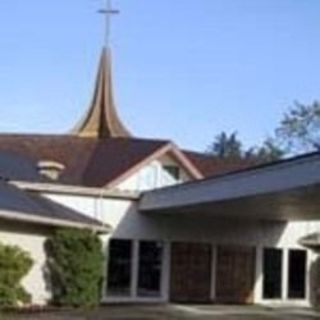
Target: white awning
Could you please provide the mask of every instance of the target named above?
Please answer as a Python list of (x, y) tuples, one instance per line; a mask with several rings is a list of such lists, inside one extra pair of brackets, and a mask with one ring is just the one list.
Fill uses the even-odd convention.
[(320, 153), (310, 154), (274, 163), (194, 182), (168, 188), (148, 192), (143, 195), (140, 202), (140, 211), (150, 214), (191, 214), (195, 216), (208, 215), (218, 218), (232, 217), (265, 220), (295, 220), (320, 219)]

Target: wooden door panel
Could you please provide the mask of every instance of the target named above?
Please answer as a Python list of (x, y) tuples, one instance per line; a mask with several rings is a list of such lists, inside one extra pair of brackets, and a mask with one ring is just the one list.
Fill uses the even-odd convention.
[(216, 288), (216, 300), (220, 303), (232, 303), (247, 304), (253, 302), (253, 292), (255, 268), (255, 249), (251, 247), (220, 246), (217, 251)]
[(186, 243), (173, 243), (171, 249), (171, 279), (170, 283), (171, 289), (171, 301), (178, 302), (207, 302), (210, 300), (211, 278), (211, 246), (208, 244)]

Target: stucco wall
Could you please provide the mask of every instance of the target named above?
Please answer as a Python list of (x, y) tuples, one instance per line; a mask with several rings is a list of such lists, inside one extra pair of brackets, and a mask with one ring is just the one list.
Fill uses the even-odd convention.
[(46, 257), (44, 249), (44, 244), (49, 233), (47, 229), (16, 222), (12, 223), (1, 221), (0, 226), (0, 241), (5, 244), (18, 246), (24, 250), (29, 252), (34, 262), (32, 269), (24, 279), (22, 283), (25, 288), (32, 296), (32, 303), (41, 305), (45, 304), (50, 299), (51, 295), (45, 279), (45, 272), (44, 272)]
[[(113, 199), (104, 199), (97, 197), (81, 197), (53, 194), (47, 194), (48, 197), (80, 211), (87, 215), (96, 217), (111, 225), (113, 230), (111, 234), (105, 238), (107, 240), (110, 236), (114, 238), (134, 239), (136, 248), (139, 240), (159, 240), (164, 243), (165, 251), (163, 274), (163, 288), (161, 300), (166, 302), (168, 298), (170, 245), (171, 241), (205, 242), (211, 243), (214, 249), (218, 245), (241, 245), (254, 246), (257, 251), (256, 272), (255, 291), (255, 303), (269, 303), (262, 299), (262, 251), (264, 247), (275, 247), (284, 249), (284, 268), (286, 268), (288, 249), (301, 248), (298, 243), (300, 238), (316, 231), (320, 231), (320, 222), (315, 221), (295, 222), (280, 222), (249, 220), (216, 220), (200, 213), (189, 216), (184, 214), (158, 215), (150, 215), (137, 212), (137, 203), (129, 200)], [(309, 250), (308, 255), (308, 270), (313, 269), (318, 256)], [(141, 300), (136, 295), (135, 288), (133, 286), (131, 298), (124, 300), (137, 301)], [(290, 303), (307, 304), (312, 297), (308, 296), (304, 301), (290, 301)], [(307, 278), (308, 285), (307, 292), (311, 291), (312, 278)], [(277, 302), (288, 303), (284, 291), (282, 299)], [(287, 274), (285, 273), (283, 278), (286, 282)], [(212, 295), (214, 296), (214, 289)]]

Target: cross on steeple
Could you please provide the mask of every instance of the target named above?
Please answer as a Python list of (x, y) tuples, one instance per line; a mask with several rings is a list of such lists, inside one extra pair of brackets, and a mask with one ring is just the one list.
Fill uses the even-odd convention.
[(102, 50), (100, 62), (93, 96), (92, 101), (85, 115), (72, 131), (72, 134), (77, 136), (97, 139), (116, 138), (127, 138), (131, 136), (130, 132), (126, 128), (118, 115), (113, 93), (112, 80), (111, 60), (110, 37), (110, 28), (111, 16), (120, 12), (112, 8), (111, 0), (106, 0), (106, 9), (99, 10), (99, 13), (104, 14), (106, 18), (106, 23), (105, 44)]
[(120, 13), (120, 11), (116, 9), (113, 9), (111, 0), (106, 0), (106, 5), (105, 3), (106, 8), (104, 9), (99, 10), (98, 13), (105, 15), (105, 47), (108, 48), (110, 44), (111, 23), (111, 20), (112, 16)]

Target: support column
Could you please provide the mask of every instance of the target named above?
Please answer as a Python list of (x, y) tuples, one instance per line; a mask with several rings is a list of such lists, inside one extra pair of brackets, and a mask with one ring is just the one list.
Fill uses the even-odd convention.
[(217, 261), (217, 247), (216, 245), (212, 245), (212, 250), (211, 269), (211, 291), (210, 296), (212, 301), (215, 301), (216, 297), (216, 279)]
[(131, 273), (132, 277), (131, 282), (130, 294), (131, 298), (136, 298), (137, 296), (138, 278), (138, 274), (139, 254), (139, 242), (138, 240), (134, 240), (133, 243), (132, 261), (131, 268)]
[(282, 291), (281, 300), (284, 301), (288, 299), (288, 266), (289, 250), (285, 248), (286, 249), (283, 249), (282, 269)]
[(256, 248), (256, 261), (255, 276), (254, 295), (254, 303), (260, 303), (263, 299), (263, 278), (264, 280), (263, 271), (263, 247), (259, 246), (257, 247)]
[(170, 242), (164, 242), (163, 255), (162, 269), (161, 278), (161, 295), (164, 301), (169, 302), (170, 298), (170, 261), (171, 249)]

